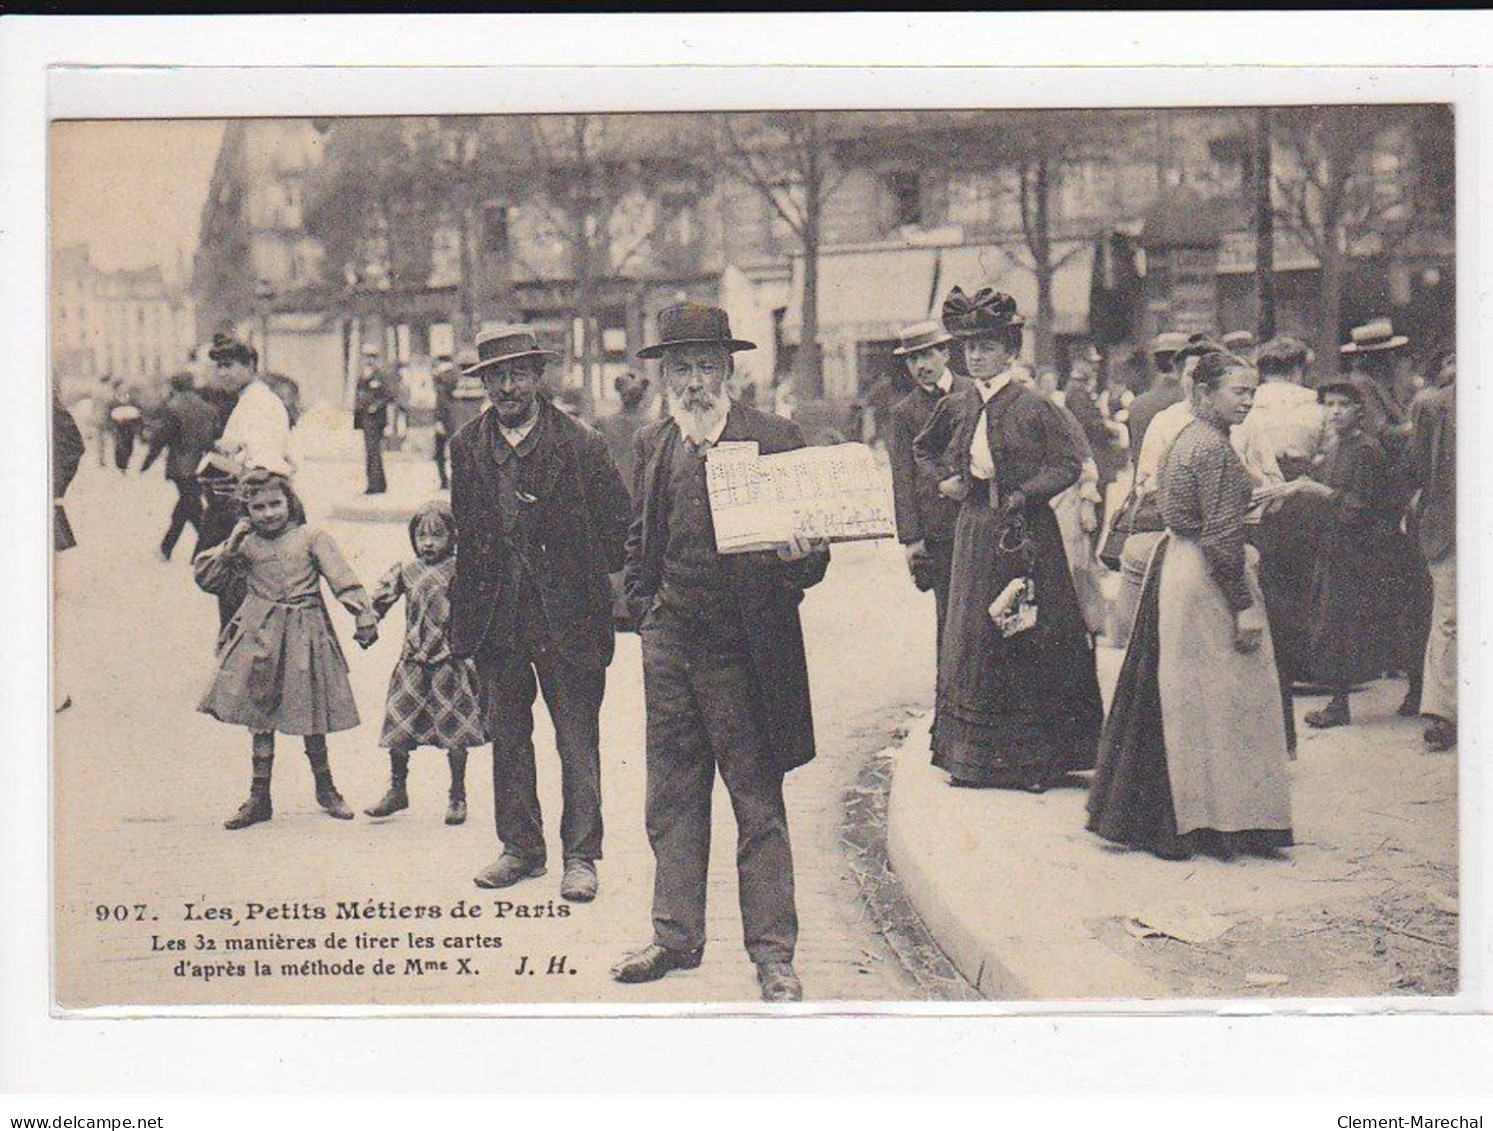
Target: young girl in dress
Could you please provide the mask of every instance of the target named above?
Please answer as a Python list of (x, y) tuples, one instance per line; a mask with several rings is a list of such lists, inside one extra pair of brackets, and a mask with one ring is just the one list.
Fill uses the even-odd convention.
[(315, 780), (315, 799), (333, 818), (350, 819), (354, 816), (335, 786), (328, 762), (326, 734), (356, 727), (360, 721), (348, 677), (348, 669), (319, 588), (324, 578), (342, 605), (356, 617), (355, 641), (365, 649), (377, 640), (377, 618), (367, 594), (328, 534), (305, 524), (304, 511), (287, 478), (261, 468), (244, 474), (238, 487), (242, 518), (225, 541), (195, 557), (194, 573), (199, 587), (213, 594), (242, 578), (248, 594), (219, 639), (217, 671), (198, 709), (226, 723), (247, 727), (252, 733), (253, 776), (249, 799), (224, 824), (227, 829), (240, 829), (271, 818), (270, 784), (276, 732), (302, 736)]
[(471, 661), (453, 658), (447, 638), (450, 607), (449, 591), (455, 568), (456, 530), (452, 512), (446, 503), (434, 500), (419, 509), (409, 523), (409, 536), (417, 558), (392, 567), (374, 591), (373, 608), (381, 618), (404, 596), (406, 603), (406, 634), (402, 653), (391, 677), (380, 745), (390, 750), (391, 780), (387, 794), (365, 813), (383, 818), (408, 807), (407, 776), (410, 755), (417, 746), (432, 745), (447, 750), (451, 776), (446, 825), (460, 825), (466, 820), (465, 773), (468, 746), (487, 742)]

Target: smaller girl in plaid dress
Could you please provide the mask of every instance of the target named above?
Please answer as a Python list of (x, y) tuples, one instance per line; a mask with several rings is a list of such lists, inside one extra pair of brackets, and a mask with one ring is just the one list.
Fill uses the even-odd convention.
[(391, 782), (385, 797), (364, 812), (373, 817), (386, 817), (408, 807), (407, 776), (410, 753), (420, 745), (446, 748), (452, 777), (445, 824), (458, 826), (466, 820), (465, 773), (468, 746), (487, 743), (471, 660), (453, 658), (447, 637), (450, 608), (449, 592), (455, 569), (456, 529), (453, 513), (445, 502), (433, 501), (422, 506), (411, 519), (408, 532), (417, 559), (398, 564), (385, 575), (373, 594), (373, 607), (381, 618), (404, 596), (406, 603), (406, 632), (403, 650), (391, 677), (380, 746), (390, 749)]

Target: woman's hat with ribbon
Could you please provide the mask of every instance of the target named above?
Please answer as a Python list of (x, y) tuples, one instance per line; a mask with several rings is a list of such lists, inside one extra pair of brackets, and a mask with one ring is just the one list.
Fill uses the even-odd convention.
[(1015, 298), (989, 287), (981, 288), (972, 295), (968, 295), (956, 285), (947, 297), (942, 307), (942, 321), (945, 328), (956, 337), (963, 339), (1003, 335), (1005, 331), (1024, 326), (1025, 320), (1017, 311)]

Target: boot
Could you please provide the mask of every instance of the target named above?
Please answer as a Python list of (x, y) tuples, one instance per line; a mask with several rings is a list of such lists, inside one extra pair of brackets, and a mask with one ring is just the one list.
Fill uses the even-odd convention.
[(373, 806), (365, 809), (365, 814), (377, 818), (387, 817), (410, 806), (407, 790), (407, 777), (410, 752), (399, 750), (390, 750), (391, 779), (389, 788), (383, 798)]
[(315, 800), (329, 815), (342, 820), (352, 820), (354, 815), (336, 788), (330, 769), (325, 739), (323, 735), (310, 735), (305, 740), (307, 757), (312, 769), (315, 782)]
[(329, 771), (315, 774), (315, 800), (329, 815), (342, 820), (350, 820), (354, 818), (354, 814), (337, 789)]
[(273, 755), (256, 753), (253, 758), (253, 774), (249, 797), (230, 818), (224, 822), (224, 828), (233, 831), (271, 819), (272, 813), (270, 786)]
[(1320, 710), (1309, 712), (1305, 715), (1305, 720), (1308, 725), (1317, 729), (1324, 729), (1348, 725), (1351, 723), (1348, 699), (1346, 695), (1334, 695), (1325, 708)]
[(467, 808), (465, 792), (465, 771), (468, 752), (462, 748), (456, 748), (448, 751), (448, 760), (451, 772), (451, 782), (449, 794), (448, 808), (444, 822), (451, 827), (464, 824), (467, 816)]

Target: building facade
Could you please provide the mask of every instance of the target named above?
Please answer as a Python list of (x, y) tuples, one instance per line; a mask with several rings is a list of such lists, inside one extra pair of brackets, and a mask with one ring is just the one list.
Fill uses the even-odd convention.
[(158, 266), (135, 270), (101, 270), (92, 262), (86, 245), (57, 248), (53, 254), (51, 278), (51, 333), (52, 367), (55, 378), (66, 387), (80, 386), (107, 375), (136, 385), (159, 384), (186, 363), (197, 333), (192, 298), (169, 283)]

